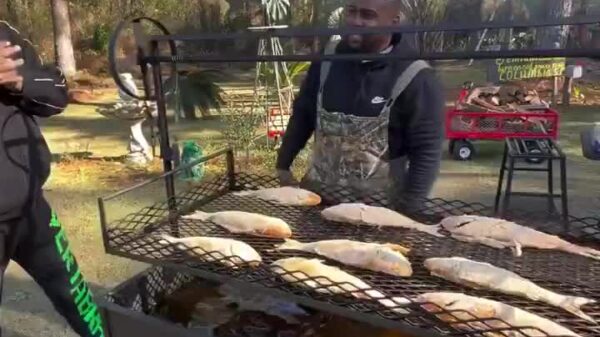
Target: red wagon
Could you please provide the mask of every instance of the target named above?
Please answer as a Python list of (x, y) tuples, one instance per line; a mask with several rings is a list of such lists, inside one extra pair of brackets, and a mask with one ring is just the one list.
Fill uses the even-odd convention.
[(557, 139), (559, 126), (559, 115), (557, 111), (549, 108), (534, 110), (510, 112), (472, 112), (461, 110), (455, 107), (447, 112), (445, 124), (446, 130), (446, 137), (449, 141), (449, 150), (455, 160), (468, 160), (473, 157), (475, 150), (473, 140), (503, 140), (507, 138), (524, 138), (528, 139), (547, 138)]

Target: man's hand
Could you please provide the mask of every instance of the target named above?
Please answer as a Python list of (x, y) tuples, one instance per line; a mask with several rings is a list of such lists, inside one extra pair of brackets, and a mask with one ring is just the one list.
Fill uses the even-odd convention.
[(277, 170), (278, 179), (281, 186), (295, 186), (299, 185), (299, 183), (294, 177), (292, 173), (288, 170)]
[(10, 42), (0, 41), (0, 85), (13, 91), (21, 92), (23, 88), (23, 79), (17, 69), (24, 64), (24, 60), (20, 56), (15, 59), (14, 56), (22, 50), (19, 45), (13, 46)]

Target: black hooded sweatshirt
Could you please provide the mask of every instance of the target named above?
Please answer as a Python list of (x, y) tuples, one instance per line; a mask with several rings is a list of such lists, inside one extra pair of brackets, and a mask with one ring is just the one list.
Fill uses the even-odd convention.
[[(428, 195), (438, 175), (441, 157), (444, 125), (444, 99), (442, 87), (433, 69), (425, 69), (420, 72), (400, 96), (391, 110), (389, 128), (389, 159), (392, 179), (399, 184), (401, 196), (409, 198), (420, 198)], [(389, 97), (395, 81), (412, 62), (402, 60), (387, 59), (370, 61), (334, 61), (324, 87), (323, 102), (325, 110), (342, 112), (359, 116), (376, 116), (380, 114), (384, 103)], [(313, 62), (310, 67), (293, 106), (293, 111), (279, 151), (276, 165), (279, 170), (288, 170), (296, 156), (305, 145), (315, 130), (317, 111), (317, 95), (320, 83), (320, 62)], [(402, 54), (412, 49), (410, 43), (399, 36), (393, 36), (391, 54)], [(336, 54), (352, 52), (344, 42), (340, 42), (336, 50)], [(406, 169), (407, 158), (410, 166)], [(384, 99), (373, 99), (378, 96)]]
[(23, 86), (22, 91), (18, 92), (0, 86), (0, 222), (21, 217), (26, 210), (27, 205), (41, 193), (43, 185), (49, 176), (51, 157), (48, 147), (36, 122), (36, 117), (47, 117), (61, 113), (68, 103), (67, 86), (65, 78), (60, 70), (53, 66), (44, 66), (31, 43), (26, 40), (12, 27), (8, 23), (0, 21), (0, 41), (8, 41), (13, 45), (21, 46), (21, 55), (25, 64), (18, 69), (19, 74), (23, 77)]

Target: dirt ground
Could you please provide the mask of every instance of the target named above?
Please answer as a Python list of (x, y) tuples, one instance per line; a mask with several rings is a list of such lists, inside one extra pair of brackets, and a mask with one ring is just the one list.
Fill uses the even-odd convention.
[[(126, 153), (127, 126), (96, 114), (94, 105), (71, 105), (64, 114), (43, 122), (43, 130), (57, 161), (53, 166), (53, 173), (45, 189), (48, 198), (60, 217), (70, 239), (72, 247), (84, 274), (90, 282), (95, 293), (100, 295), (145, 268), (143, 264), (107, 255), (102, 244), (96, 199), (160, 173), (160, 162), (145, 169), (128, 168), (116, 159)], [(17, 265), (11, 264), (7, 273), (2, 301), (0, 321), (5, 336), (14, 337), (67, 337), (75, 336), (53, 309), (41, 290)], [(572, 214), (600, 216), (600, 162), (591, 162), (580, 156), (579, 131), (594, 121), (600, 121), (600, 108), (575, 106), (561, 113), (560, 143), (568, 157), (568, 189)], [(494, 198), (503, 144), (496, 142), (478, 142), (475, 160), (468, 162), (456, 162), (445, 153), (441, 173), (432, 194), (436, 197), (492, 203)], [(207, 153), (219, 147), (221, 125), (218, 119), (175, 125), (172, 132), (180, 139), (200, 139)], [(162, 198), (162, 185), (156, 184), (134, 194), (125, 201), (116, 205), (113, 211), (120, 214), (140, 208)], [(526, 190), (539, 190), (545, 187), (546, 177), (532, 174), (518, 174), (515, 189)], [(470, 75), (464, 75), (464, 70), (449, 68), (444, 79), (445, 85), (454, 87)], [(514, 200), (517, 205), (528, 208), (545, 206), (544, 200)], [(259, 160), (266, 167), (273, 164), (274, 153), (263, 153)], [(296, 168), (301, 171), (302, 163)]]

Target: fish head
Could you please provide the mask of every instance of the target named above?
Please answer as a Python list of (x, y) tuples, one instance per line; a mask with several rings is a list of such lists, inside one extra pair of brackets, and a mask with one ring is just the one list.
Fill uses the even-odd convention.
[(405, 256), (400, 253), (389, 248), (384, 246), (376, 250), (375, 254), (376, 258), (371, 261), (370, 267), (376, 270), (391, 272), (395, 275), (406, 277), (411, 276), (413, 272), (411, 264), (409, 260)]
[(425, 303), (424, 308), (432, 312), (437, 312), (441, 309), (448, 310), (465, 310), (472, 309), (473, 305), (468, 299), (466, 295), (460, 293), (442, 292), (438, 292), (436, 293), (430, 293), (422, 294), (417, 297), (417, 302), (421, 303)]
[(297, 271), (301, 270), (308, 264), (322, 263), (322, 261), (318, 259), (309, 259), (301, 257), (291, 257), (277, 260), (272, 263), (272, 267), (273, 266), (285, 269), (288, 271)]
[(425, 260), (423, 264), (424, 264), (425, 268), (429, 270), (433, 275), (447, 275), (450, 273), (455, 272), (459, 269), (462, 262), (467, 262), (470, 260), (460, 257), (444, 257), (440, 258), (430, 258)]
[(423, 308), (432, 313), (440, 313), (443, 320), (447, 321), (464, 320), (468, 320), (476, 318), (494, 318), (497, 314), (497, 309), (495, 303), (486, 299), (469, 296), (462, 293), (441, 292), (437, 293), (428, 293), (417, 296), (417, 302), (422, 303)]
[(424, 265), (426, 269), (428, 269), (431, 273), (436, 274), (443, 274), (443, 272), (447, 269), (443, 259), (441, 258), (429, 258), (424, 261)]
[(455, 231), (464, 226), (470, 223), (479, 219), (479, 216), (465, 215), (459, 216), (450, 216), (445, 218), (440, 222), (440, 226), (444, 229), (450, 232)]
[(297, 194), (296, 192), (296, 197), (300, 203), (309, 206), (315, 206), (319, 205), (322, 201), (322, 198), (317, 194), (311, 191), (302, 189), (299, 189)]

